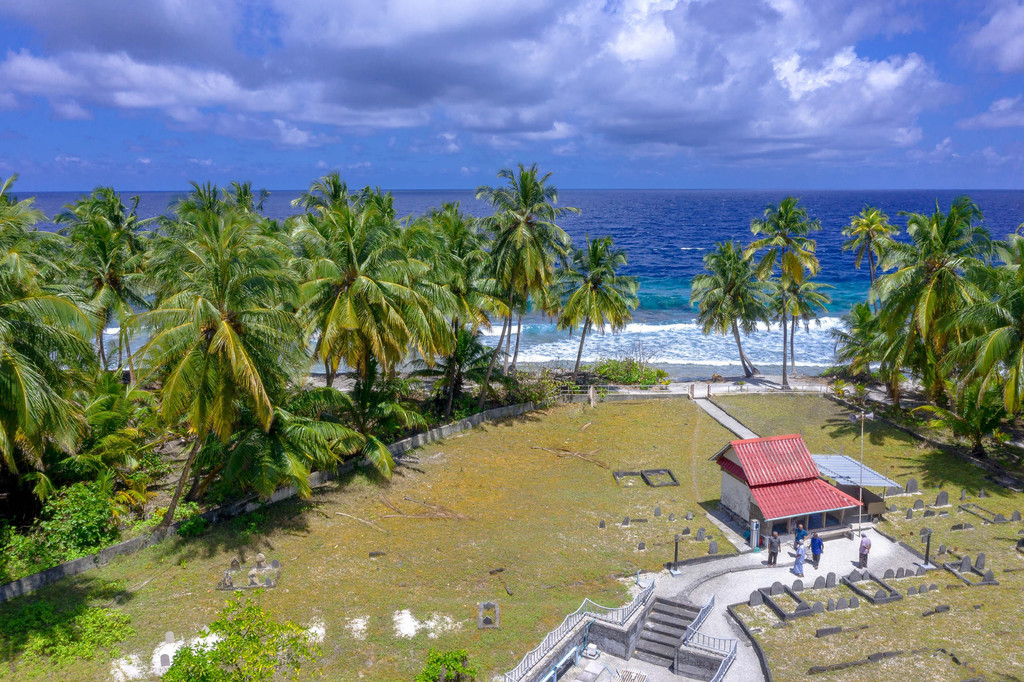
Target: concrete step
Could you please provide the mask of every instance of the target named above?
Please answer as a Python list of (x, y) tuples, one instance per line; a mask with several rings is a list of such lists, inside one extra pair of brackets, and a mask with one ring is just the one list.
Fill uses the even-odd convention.
[(679, 604), (660, 601), (656, 601), (651, 611), (655, 612), (669, 614), (682, 618), (693, 620), (699, 612), (699, 609), (692, 609)]
[(644, 623), (644, 630), (649, 630), (660, 634), (672, 636), (678, 640), (684, 635), (686, 630), (685, 626), (681, 626), (671, 625), (649, 620)]
[(680, 637), (656, 632), (646, 628), (642, 631), (638, 641), (644, 641), (656, 643), (675, 648), (680, 644)]
[(659, 656), (668, 660), (674, 660), (676, 647), (640, 638), (637, 643), (636, 648), (636, 652), (642, 652)]
[(714, 671), (709, 671), (706, 669), (691, 665), (680, 664), (678, 668), (673, 668), (673, 671), (676, 675), (683, 676), (689, 679), (696, 680), (710, 680), (714, 675)]
[(632, 657), (661, 667), (668, 668), (672, 667), (675, 658), (668, 658), (637, 649)]
[(693, 619), (685, 619), (671, 614), (667, 614), (653, 611), (648, 615), (647, 622), (653, 622), (675, 627), (685, 628)]

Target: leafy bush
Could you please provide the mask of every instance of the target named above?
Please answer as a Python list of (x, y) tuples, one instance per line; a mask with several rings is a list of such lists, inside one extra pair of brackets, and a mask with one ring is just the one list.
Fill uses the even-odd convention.
[(239, 535), (243, 542), (247, 542), (254, 536), (262, 534), (267, 526), (268, 518), (266, 511), (262, 510), (257, 510), (247, 514), (243, 514), (236, 517), (231, 520), (231, 526), (233, 531)]
[(183, 520), (180, 525), (177, 533), (179, 537), (188, 538), (192, 538), (197, 537), (203, 534), (209, 526), (209, 522), (203, 516), (195, 515)]
[(426, 664), (422, 671), (414, 678), (414, 682), (440, 682), (442, 667), (445, 673), (444, 682), (472, 682), (475, 678), (477, 671), (475, 667), (469, 664), (467, 650), (459, 650), (439, 651), (431, 649), (428, 654)]
[(619, 359), (604, 359), (599, 361), (594, 365), (585, 367), (584, 370), (595, 373), (608, 383), (615, 384), (650, 386), (668, 383), (668, 373), (631, 357)]
[[(133, 535), (139, 535), (151, 532), (160, 525), (166, 512), (166, 508), (160, 507), (153, 510), (152, 514), (147, 518), (136, 523), (132, 529)], [(199, 505), (195, 502), (189, 502), (181, 501), (175, 510), (173, 521), (184, 521), (199, 514)]]
[[(135, 634), (128, 615), (116, 610), (89, 606), (78, 602), (69, 607), (66, 602), (52, 600), (32, 600), (26, 602), (17, 610), (0, 619), (0, 641), (5, 652), (21, 650), (26, 659), (45, 658), (58, 665), (75, 658), (94, 659), (102, 649), (110, 649), (120, 642)], [(108, 651), (111, 658), (115, 651)]]
[(313, 642), (308, 631), (290, 621), (278, 622), (255, 602), (239, 594), (229, 601), (217, 620), (210, 624), (206, 634), (219, 636), (220, 640), (207, 644), (199, 643), (180, 649), (163, 678), (164, 682), (238, 682), (288, 677), (295, 679), (304, 665), (315, 660), (321, 653), (318, 645)]
[(570, 384), (556, 380), (550, 370), (545, 369), (539, 374), (518, 372), (508, 379), (507, 386), (507, 403), (514, 404), (532, 402), (542, 407), (552, 404), (559, 394), (563, 386)]

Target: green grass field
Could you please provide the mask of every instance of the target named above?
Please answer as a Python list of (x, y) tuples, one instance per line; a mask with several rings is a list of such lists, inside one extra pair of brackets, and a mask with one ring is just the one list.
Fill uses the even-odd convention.
[[(1021, 648), (1024, 614), (1019, 598), (1024, 585), (1024, 557), (1014, 547), (1024, 523), (985, 525), (981, 519), (957, 510), (961, 489), (966, 487), (974, 496), (984, 486), (992, 497), (968, 500), (1009, 518), (1014, 508), (1024, 512), (1024, 495), (1015, 494), (986, 481), (984, 471), (956, 456), (919, 443), (908, 435), (878, 421), (866, 423), (865, 464), (903, 483), (912, 475), (921, 483), (922, 496), (893, 498), (901, 512), (889, 515), (879, 528), (923, 552), (920, 531), (925, 525), (933, 530), (932, 553), (944, 544), (950, 551), (975, 557), (983, 551), (999, 586), (967, 587), (946, 570), (928, 572), (927, 582), (937, 584), (940, 590), (878, 607), (862, 603), (861, 608), (799, 619), (781, 628), (768, 606), (738, 609), (765, 649), (776, 680), (805, 678), (809, 667), (856, 660), (879, 651), (945, 648), (974, 669), (954, 664), (948, 655), (932, 653), (896, 658), (883, 663), (817, 675), (811, 679), (830, 680), (901, 679), (926, 680), (960, 680), (982, 675), (987, 679), (1024, 679), (1024, 652)], [(770, 395), (715, 398), (720, 405), (752, 430), (764, 436), (801, 432), (812, 453), (829, 453), (834, 449), (859, 458), (860, 425), (848, 422), (846, 409), (821, 397)], [(920, 511), (908, 522), (904, 510), (919, 498), (929, 505), (943, 488), (950, 494), (950, 518), (924, 518)], [(868, 629), (815, 639), (816, 629), (834, 625), (853, 626), (868, 625)], [(912, 577), (894, 584), (902, 592), (924, 580)], [(926, 617), (921, 614), (941, 604), (948, 604), (951, 611)], [(970, 531), (950, 531), (951, 525), (967, 521), (976, 527)]]
[[(420, 462), (399, 470), (390, 484), (360, 473), (316, 490), (311, 499), (268, 506), (264, 521), (250, 518), (216, 526), (198, 539), (169, 541), (0, 607), (0, 622), (11, 622), (30, 605), (41, 602), (61, 613), (80, 603), (106, 607), (128, 615), (136, 634), (89, 660), (74, 658), (59, 665), (44, 657), (23, 655), (34, 633), (2, 634), (0, 679), (109, 679), (112, 657), (133, 654), (148, 662), (167, 629), (189, 639), (216, 616), (228, 595), (213, 588), (235, 555), (250, 562), (257, 551), (284, 564), (280, 586), (259, 596), (260, 603), (277, 615), (305, 625), (319, 621), (326, 629), (320, 672), (325, 679), (410, 680), (422, 666), (429, 648), (466, 648), (486, 680), (509, 669), (586, 597), (614, 607), (628, 600), (628, 576), (639, 570), (653, 570), (672, 557), (671, 537), (685, 526), (715, 528), (702, 517), (702, 506), (714, 506), (719, 494), (719, 468), (706, 460), (730, 438), (728, 433), (685, 399), (562, 406), (460, 434), (415, 452)], [(671, 468), (681, 483), (680, 487), (615, 486), (610, 469)], [(476, 630), (477, 603), (496, 599), (502, 608), (500, 629)], [(425, 626), (410, 638), (396, 635), (395, 616), (405, 610)], [(443, 506), (466, 518), (412, 518), (430, 509), (419, 502)], [(708, 544), (690, 541), (681, 546), (682, 557), (706, 554)], [(626, 516), (648, 518), (623, 530), (617, 524)], [(574, 456), (558, 457), (562, 449), (584, 454), (610, 468)], [(699, 515), (692, 523), (682, 520), (687, 509)], [(733, 551), (729, 542), (718, 542), (722, 552)], [(365, 623), (365, 633), (356, 637), (357, 623)], [(653, 511), (659, 504), (664, 516), (655, 519)], [(639, 541), (647, 543), (648, 551), (636, 551)], [(374, 550), (387, 554), (369, 559)]]

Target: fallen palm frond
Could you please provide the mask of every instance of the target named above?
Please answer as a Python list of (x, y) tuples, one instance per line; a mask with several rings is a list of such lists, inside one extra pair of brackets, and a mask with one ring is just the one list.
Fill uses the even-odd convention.
[(610, 469), (607, 465), (600, 461), (595, 459), (590, 456), (597, 452), (597, 449), (586, 453), (560, 448), (556, 450), (537, 446), (534, 446), (530, 449), (537, 449), (552, 453), (561, 458), (572, 457), (587, 461), (605, 469)]
[(346, 517), (352, 519), (369, 526), (380, 532), (387, 534), (387, 531), (371, 522), (349, 514), (341, 512), (335, 512), (335, 514)]

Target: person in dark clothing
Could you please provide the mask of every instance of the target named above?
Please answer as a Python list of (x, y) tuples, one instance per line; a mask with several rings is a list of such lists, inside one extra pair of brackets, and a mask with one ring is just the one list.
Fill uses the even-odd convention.
[(813, 533), (811, 538), (810, 545), (813, 566), (817, 570), (819, 566), (821, 556), (823, 552), (823, 540), (819, 537), (818, 533)]
[(777, 557), (781, 547), (781, 541), (778, 535), (778, 532), (773, 532), (768, 541), (768, 559), (767, 566), (775, 566), (777, 562)]

